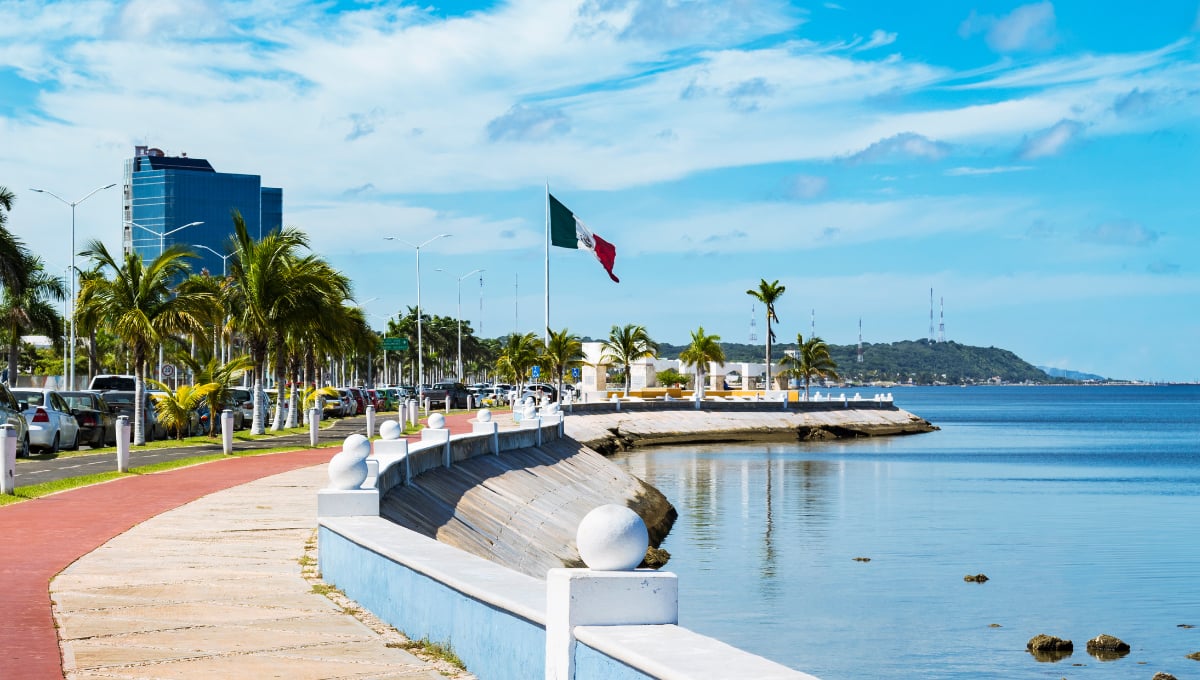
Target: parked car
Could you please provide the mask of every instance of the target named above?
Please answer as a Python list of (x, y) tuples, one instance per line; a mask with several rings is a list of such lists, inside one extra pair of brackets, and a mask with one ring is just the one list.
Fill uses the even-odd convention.
[(429, 399), (431, 408), (438, 407), (443, 407), (449, 402), (450, 408), (468, 408), (468, 398), (471, 394), (462, 383), (454, 382), (440, 382), (427, 389), (424, 396)]
[(231, 393), (238, 410), (241, 411), (243, 421), (247, 427), (252, 423), (253, 415), (253, 401), (252, 390), (248, 388), (232, 388)]
[(380, 394), (378, 390), (371, 388), (363, 390), (366, 396), (369, 404), (373, 407), (376, 412), (380, 412), (384, 410), (385, 402), (384, 398)]
[(355, 410), (353, 415), (360, 415), (365, 414), (367, 403), (368, 405), (367, 397), (361, 388), (353, 387), (348, 387), (347, 389), (355, 403)]
[[(126, 416), (130, 422), (130, 436), (134, 437), (135, 401), (135, 391), (114, 390), (103, 393), (105, 400), (116, 409), (115, 416)], [(144, 395), (143, 414), (144, 414), (143, 427), (146, 441), (166, 438), (165, 428), (159, 423), (152, 396), (147, 391)]]
[[(233, 430), (238, 431), (244, 429), (248, 423), (238, 401), (231, 391), (228, 397), (222, 404), (222, 411), (230, 410), (233, 418)], [(210, 415), (207, 400), (198, 407), (197, 412), (200, 434), (206, 434), (210, 433)], [(219, 434), (221, 430), (220, 419), (221, 414), (219, 412), (215, 432)]]
[(30, 442), (27, 421), (21, 403), (11, 391), (6, 384), (0, 383), (0, 424), (7, 424), (12, 426), (16, 432), (17, 444), (17, 456), (22, 457), (28, 457), (30, 452)]
[(525, 386), (520, 396), (522, 401), (527, 397), (533, 397), (535, 401), (540, 402), (543, 395), (551, 402), (557, 401), (557, 392), (553, 385), (541, 383), (532, 383)]
[(93, 377), (91, 381), (88, 390), (103, 392), (114, 390), (127, 391), (133, 392), (136, 388), (136, 376), (124, 374), (100, 374)]
[(26, 403), (25, 415), (28, 425), (30, 445), (46, 452), (55, 453), (62, 448), (69, 450), (77, 450), (79, 445), (79, 425), (68, 404), (57, 391), (47, 389), (23, 388), (12, 391), (18, 400)]
[(70, 406), (79, 426), (81, 443), (96, 448), (116, 445), (116, 416), (113, 409), (99, 393), (90, 391), (73, 391), (60, 393)]

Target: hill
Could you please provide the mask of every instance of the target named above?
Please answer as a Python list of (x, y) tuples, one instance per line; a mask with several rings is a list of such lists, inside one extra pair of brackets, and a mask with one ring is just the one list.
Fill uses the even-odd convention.
[(1040, 366), (1038, 367), (1052, 377), (1059, 378), (1064, 378), (1077, 381), (1085, 381), (1104, 382), (1109, 379), (1099, 375), (1071, 370)]
[[(839, 366), (839, 373), (843, 379), (862, 382), (887, 381), (921, 384), (947, 383), (952, 384), (976, 384), (999, 380), (1006, 383), (1036, 382), (1041, 383), (1071, 382), (1067, 378), (1053, 376), (1021, 359), (1010, 351), (992, 347), (976, 347), (953, 342), (932, 343), (926, 340), (886, 343), (863, 343), (863, 364), (856, 363), (857, 345), (830, 345), (830, 353)], [(764, 346), (722, 342), (728, 362), (762, 362)], [(660, 343), (660, 358), (677, 358), (686, 346)], [(785, 350), (797, 348), (794, 342), (772, 345), (773, 358), (782, 356)]]

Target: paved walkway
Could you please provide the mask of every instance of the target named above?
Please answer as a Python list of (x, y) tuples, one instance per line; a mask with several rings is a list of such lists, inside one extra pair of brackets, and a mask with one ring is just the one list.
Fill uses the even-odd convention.
[[(276, 658), (265, 668), (257, 655), (238, 653), (237, 639), (246, 637), (247, 614), (264, 610), (265, 603), (278, 596), (281, 608), (264, 618), (309, 619), (308, 623), (338, 621), (329, 632), (312, 629), (314, 644), (328, 643), (358, 624), (347, 617), (318, 616), (324, 597), (298, 595), (312, 589), (300, 576), (300, 557), (315, 525), (316, 490), (325, 485), (323, 465), (336, 451), (325, 449), (227, 459), (156, 474), (132, 476), (0, 508), (0, 536), (4, 537), (0, 566), (0, 678), (43, 680), (65, 677), (49, 592), (50, 580), (78, 561), (54, 588), (62, 593), (67, 669), (93, 669), (71, 677), (90, 678), (202, 677), (261, 678), (424, 677), (420, 675), (340, 674), (292, 674)], [(141, 523), (208, 495), (269, 477), (320, 465), (291, 480), (266, 480), (266, 487), (218, 494), (166, 522), (189, 522), (187, 514), (198, 512), (211, 532), (186, 539), (172, 538), (152, 523), (118, 546), (84, 560), (79, 559)], [(173, 628), (195, 631), (190, 641), (178, 649), (191, 648), (194, 670), (220, 660), (220, 666), (190, 672), (188, 663), (176, 661), (173, 672), (146, 676), (121, 665), (156, 661), (161, 671), (170, 646), (140, 646), (121, 635), (136, 635)], [(240, 602), (209, 613), (207, 620), (183, 618), (186, 611), (210, 608), (190, 606), (210, 582), (216, 598)], [(104, 610), (103, 619), (123, 619), (128, 630), (104, 624), (94, 617), (67, 615), (69, 611)], [(453, 432), (469, 431), (468, 413), (446, 419)], [(243, 627), (233, 637), (216, 633), (231, 626)], [(287, 561), (294, 578), (281, 578), (279, 571)], [(380, 644), (384, 659), (393, 660), (395, 651)], [(132, 546), (131, 562), (122, 562), (118, 555)], [(213, 560), (232, 564), (220, 572), (214, 571)], [(236, 586), (245, 586), (245, 593), (235, 598)], [(234, 568), (233, 558), (250, 560)], [(236, 667), (238, 657), (252, 665)], [(164, 613), (168, 602), (176, 613)], [(223, 517), (233, 524), (217, 523)], [(302, 665), (320, 666), (311, 660)]]

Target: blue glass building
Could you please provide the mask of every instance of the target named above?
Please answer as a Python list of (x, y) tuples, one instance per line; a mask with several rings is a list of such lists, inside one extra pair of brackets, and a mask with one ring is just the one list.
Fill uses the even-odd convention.
[(230, 242), (234, 232), (232, 215), (235, 210), (240, 213), (251, 236), (257, 239), (282, 227), (282, 188), (262, 187), (260, 175), (217, 173), (207, 160), (183, 156), (173, 157), (156, 148), (136, 146), (134, 157), (125, 161), (123, 195), (123, 252), (138, 252), (147, 262), (174, 243), (188, 245), (199, 257), (192, 261), (193, 272), (205, 270), (218, 277), (225, 272), (232, 248)]

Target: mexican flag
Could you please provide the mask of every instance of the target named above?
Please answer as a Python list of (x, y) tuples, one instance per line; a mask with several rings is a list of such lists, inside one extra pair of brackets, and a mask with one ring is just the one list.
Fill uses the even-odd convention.
[(552, 246), (575, 249), (583, 248), (591, 251), (597, 258), (613, 281), (619, 283), (619, 279), (613, 273), (616, 251), (615, 246), (595, 234), (575, 215), (552, 195), (548, 195), (549, 201), (550, 229)]

